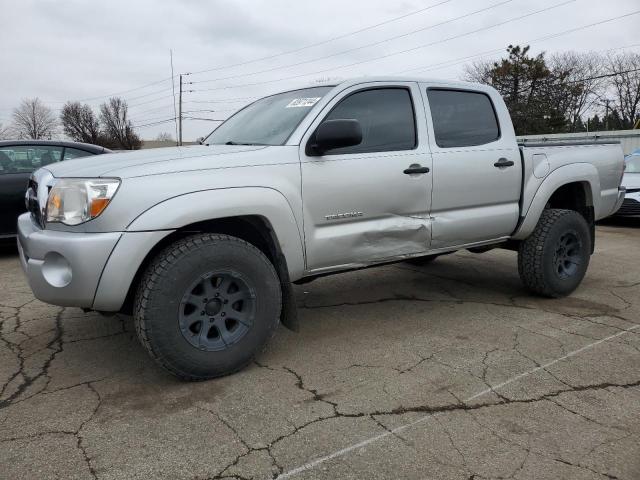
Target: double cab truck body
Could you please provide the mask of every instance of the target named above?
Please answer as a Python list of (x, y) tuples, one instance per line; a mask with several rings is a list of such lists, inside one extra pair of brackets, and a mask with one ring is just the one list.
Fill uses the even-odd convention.
[(524, 284), (534, 293), (554, 297), (570, 294), (581, 282), (594, 247), (594, 222), (615, 212), (624, 198), (622, 150), (616, 143), (518, 145), (506, 106), (494, 88), (477, 84), (404, 78), (365, 78), (281, 93), (260, 99), (236, 113), (196, 146), (120, 153), (53, 164), (34, 173), (27, 193), (28, 213), (19, 217), (19, 247), (22, 264), (36, 297), (54, 304), (108, 312), (133, 312), (139, 337), (155, 360), (175, 375), (192, 381), (230, 373), (244, 367), (272, 335), (280, 320), (291, 328), (296, 318), (291, 282), (305, 282), (321, 275), (395, 261), (428, 261), (440, 254), (463, 249), (483, 250), (499, 246), (518, 251), (518, 268)]

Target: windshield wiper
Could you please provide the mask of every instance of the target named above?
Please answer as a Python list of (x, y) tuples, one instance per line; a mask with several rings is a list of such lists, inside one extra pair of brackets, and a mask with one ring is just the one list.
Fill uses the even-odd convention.
[(266, 144), (252, 143), (247, 143), (239, 142), (229, 141), (224, 144), (226, 145), (234, 145), (253, 146), (263, 146)]

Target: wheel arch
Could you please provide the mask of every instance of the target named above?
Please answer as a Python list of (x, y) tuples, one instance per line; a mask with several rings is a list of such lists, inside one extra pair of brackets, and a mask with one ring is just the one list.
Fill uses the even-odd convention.
[[(121, 306), (112, 309), (126, 313), (131, 311), (134, 296), (141, 277), (148, 265), (162, 249), (179, 239), (195, 233), (216, 233), (232, 235), (251, 243), (263, 252), (274, 265), (280, 278), (283, 294), (283, 324), (291, 328), (296, 328), (295, 306), (291, 282), (301, 276), (304, 269), (304, 255), (300, 231), (290, 205), (281, 193), (273, 189), (258, 187), (202, 191), (172, 198), (158, 204), (137, 217), (127, 228), (127, 233), (163, 231), (167, 233), (149, 248), (137, 266), (129, 266), (136, 272), (128, 276), (131, 280), (121, 296)], [(121, 276), (116, 280), (122, 282), (127, 276)], [(114, 277), (107, 281), (113, 285)]]
[[(139, 266), (132, 280), (122, 309), (127, 312), (131, 309), (138, 284), (145, 270), (158, 253), (171, 244), (185, 237), (198, 233), (213, 233), (224, 234), (240, 238), (255, 246), (267, 256), (274, 266), (280, 278), (284, 292), (285, 285), (290, 283), (287, 260), (282, 251), (277, 235), (268, 219), (259, 215), (239, 215), (241, 216), (217, 218), (205, 220), (186, 225), (174, 231), (160, 240), (146, 255)], [(288, 318), (281, 319), (286, 326), (289, 322)]]
[(600, 190), (599, 176), (596, 168), (592, 164), (579, 163), (561, 167), (552, 172), (540, 185), (536, 191), (524, 216), (518, 228), (512, 237), (516, 240), (522, 240), (526, 238), (533, 232), (543, 211), (548, 208), (567, 209), (579, 212), (585, 219), (592, 229), (592, 249), (594, 244), (594, 230), (596, 214), (599, 210), (599, 198), (597, 194)]

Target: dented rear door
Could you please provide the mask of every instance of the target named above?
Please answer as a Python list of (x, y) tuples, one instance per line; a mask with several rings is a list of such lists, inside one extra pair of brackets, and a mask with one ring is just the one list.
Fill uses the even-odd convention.
[[(307, 131), (300, 146), (302, 194), (303, 198), (307, 272), (318, 272), (363, 265), (423, 252), (429, 249), (431, 234), (429, 214), (431, 198), (431, 157), (429, 152), (422, 100), (417, 84), (410, 82), (368, 83), (350, 87), (339, 93), (325, 108)], [(360, 121), (363, 131), (363, 141), (361, 145), (328, 152), (322, 156), (307, 156), (305, 146), (322, 120), (354, 117)]]

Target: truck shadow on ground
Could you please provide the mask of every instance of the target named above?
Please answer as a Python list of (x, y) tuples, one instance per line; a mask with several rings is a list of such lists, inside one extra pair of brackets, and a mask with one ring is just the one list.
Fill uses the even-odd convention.
[(599, 225), (611, 227), (630, 228), (640, 228), (640, 217), (608, 217), (596, 223)]

